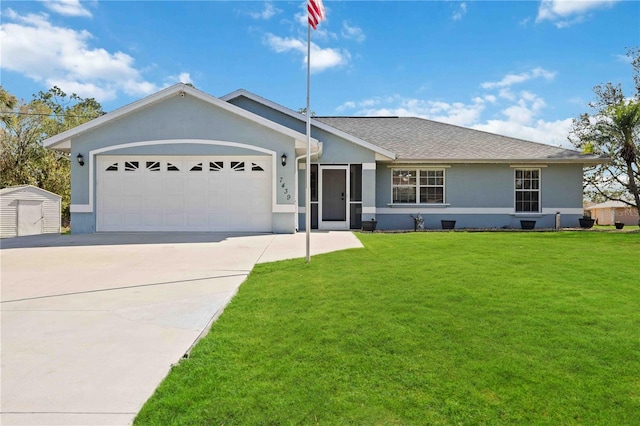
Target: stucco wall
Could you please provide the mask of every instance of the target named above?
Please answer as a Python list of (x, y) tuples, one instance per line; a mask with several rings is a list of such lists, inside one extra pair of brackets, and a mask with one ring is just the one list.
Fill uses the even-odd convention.
[[(341, 165), (362, 164), (362, 207), (366, 212), (376, 208), (376, 171), (371, 167), (376, 167), (375, 158), (375, 152), (368, 148), (364, 147), (312, 125), (311, 136), (323, 144), (322, 154), (319, 158), (315, 156), (312, 157), (312, 164), (325, 165)], [(277, 110), (244, 97), (239, 97), (229, 101), (235, 105), (280, 124), (302, 133), (306, 133), (306, 122)], [(306, 168), (299, 169), (298, 182), (298, 206), (303, 209), (305, 205), (305, 190)], [(304, 214), (300, 214), (298, 222), (298, 229), (304, 230), (305, 226)], [(364, 212), (362, 218), (372, 218), (374, 214)], [(300, 162), (306, 161), (303, 157)]]
[(456, 228), (519, 228), (521, 219), (536, 220), (536, 227), (551, 228), (555, 226), (556, 211), (561, 213), (561, 227), (576, 227), (582, 211), (582, 164), (553, 164), (540, 166), (541, 204), (541, 213), (515, 213), (514, 167), (508, 164), (452, 164), (445, 168), (445, 205), (413, 206), (409, 204), (389, 206), (392, 198), (391, 183), (391, 168), (379, 164), (377, 171), (377, 205), (376, 213), (379, 229), (413, 229), (414, 225), (412, 217), (419, 213), (425, 218), (425, 228), (440, 228), (440, 220), (456, 220)]
[[(187, 95), (183, 97), (176, 96), (148, 106), (77, 137), (71, 141), (71, 159), (80, 153), (85, 157), (85, 166), (80, 166), (76, 161), (72, 162), (71, 178), (72, 230), (75, 234), (95, 232), (95, 209), (96, 171), (89, 168), (91, 153), (113, 155), (271, 155), (276, 158), (275, 179), (280, 183), (280, 177), (287, 187), (293, 188), (295, 180), (295, 168), (292, 161), (287, 167), (282, 167), (279, 158), (284, 153), (290, 158), (295, 158), (295, 140), (291, 137), (241, 116)], [(94, 200), (93, 212), (73, 212), (73, 206), (87, 206), (90, 201), (90, 173), (92, 173)], [(278, 205), (294, 205), (294, 199), (287, 200), (283, 191), (276, 191), (274, 196)], [(284, 224), (293, 220), (281, 218), (284, 213), (274, 217), (274, 229), (281, 229)], [(112, 150), (113, 146), (133, 143), (145, 143), (146, 145)], [(175, 144), (146, 144), (150, 142), (176, 140)], [(248, 145), (243, 147), (223, 146), (220, 142)], [(246, 146), (255, 146), (271, 153), (255, 150)], [(197, 140), (199, 143), (180, 143), (187, 140)], [(294, 213), (287, 213), (294, 219)]]

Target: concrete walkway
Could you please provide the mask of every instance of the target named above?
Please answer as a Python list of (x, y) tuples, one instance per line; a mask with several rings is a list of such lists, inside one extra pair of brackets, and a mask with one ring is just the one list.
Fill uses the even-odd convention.
[[(102, 234), (71, 236), (37, 236), (0, 240), (1, 286), (1, 348), (0, 425), (128, 425), (168, 372), (223, 310), (256, 263), (301, 257), (305, 256), (305, 233), (295, 235), (155, 234)], [(311, 240), (311, 255), (337, 250), (361, 247), (359, 240), (350, 232), (312, 233)]]

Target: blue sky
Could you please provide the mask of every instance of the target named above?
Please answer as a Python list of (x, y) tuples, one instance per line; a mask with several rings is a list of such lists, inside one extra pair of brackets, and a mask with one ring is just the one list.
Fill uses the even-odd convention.
[[(325, 1), (327, 18), (312, 35), (312, 109), (318, 115), (393, 115), (416, 116), (565, 147), (570, 120), (586, 110), (596, 84), (610, 81), (621, 84), (630, 96), (634, 87), (625, 48), (640, 45), (640, 1), (602, 0), (476, 1)], [(179, 81), (192, 83), (199, 89), (218, 97), (241, 87), (292, 109), (302, 108), (306, 101), (306, 3), (302, 1), (195, 1), (191, 2), (149, 1), (2, 1), (0, 39), (1, 84), (10, 92), (28, 101), (37, 92), (56, 85), (67, 92), (96, 98), (108, 112)]]

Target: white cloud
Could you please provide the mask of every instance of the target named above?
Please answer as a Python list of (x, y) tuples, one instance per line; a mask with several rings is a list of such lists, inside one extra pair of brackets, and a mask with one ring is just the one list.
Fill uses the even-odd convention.
[(501, 112), (507, 117), (509, 122), (521, 125), (527, 125), (531, 123), (533, 119), (540, 111), (546, 105), (543, 99), (527, 92), (522, 92), (521, 97), (515, 104), (506, 108)]
[(268, 20), (274, 16), (282, 10), (276, 8), (271, 2), (265, 2), (263, 10), (258, 12), (250, 12), (249, 15), (255, 19)]
[(523, 125), (513, 122), (502, 120), (488, 120), (486, 123), (473, 125), (472, 128), (497, 134), (533, 141), (566, 148), (573, 148), (567, 139), (572, 122), (571, 118), (567, 119), (548, 122), (540, 119), (528, 125)]
[(362, 100), (359, 104), (360, 107), (371, 107), (379, 104), (380, 102), (380, 100), (376, 98), (371, 98), (373, 99), (367, 99), (363, 101)]
[(80, 0), (40, 0), (46, 8), (54, 12), (65, 16), (80, 17), (92, 17), (92, 13), (81, 4)]
[(483, 123), (477, 123), (471, 126), (472, 128), (498, 134), (555, 145), (562, 145), (566, 147), (571, 147), (567, 140), (567, 136), (572, 122), (572, 118), (561, 120), (547, 121), (537, 118), (546, 106), (546, 102), (539, 96), (528, 91), (521, 91), (517, 96), (512, 93), (515, 102), (503, 109), (501, 113), (506, 119), (491, 119)]
[[(350, 55), (348, 51), (344, 50), (328, 48), (322, 48), (312, 42), (311, 45), (311, 72), (318, 72), (323, 71), (326, 69), (343, 66), (348, 63), (350, 59)], [(303, 61), (303, 65), (306, 65), (307, 57), (307, 44), (301, 40), (293, 38), (284, 38), (268, 33), (265, 37), (265, 43), (273, 50), (278, 53), (296, 52), (302, 55)]]
[(172, 75), (167, 78), (167, 83), (170, 85), (177, 83), (190, 84), (194, 84), (189, 72), (182, 72), (178, 75)]
[[(354, 115), (377, 116), (404, 116), (419, 117), (517, 138), (570, 148), (567, 137), (572, 122), (572, 118), (548, 121), (541, 118), (547, 105), (543, 98), (528, 90), (514, 92), (508, 87), (502, 87), (498, 96), (491, 94), (484, 94), (472, 97), (468, 102), (452, 102), (413, 98), (397, 95), (373, 97), (359, 101), (347, 101), (337, 108), (337, 112), (342, 113), (346, 111)], [(543, 76), (550, 73), (540, 70), (529, 74)]]
[(542, 0), (539, 7), (536, 24), (544, 21), (549, 21), (559, 28), (564, 28), (584, 21), (592, 10), (611, 7), (620, 0), (585, 0), (581, 1), (571, 0)]
[(89, 43), (93, 35), (85, 30), (77, 30), (56, 26), (50, 23), (46, 14), (30, 14), (23, 16), (9, 9), (5, 17), (16, 22), (3, 23), (0, 27), (0, 37), (2, 41), (2, 48), (0, 54), (0, 62), (2, 69), (21, 73), (34, 80), (50, 86), (57, 85), (62, 89), (69, 92), (73, 91), (82, 97), (94, 97), (100, 101), (108, 101), (114, 99), (119, 91), (131, 96), (147, 95), (158, 89), (156, 85), (144, 80), (140, 73), (134, 66), (134, 59), (128, 54), (121, 52), (111, 53), (104, 49), (90, 47)]
[(632, 57), (629, 55), (623, 55), (617, 54), (619, 55), (614, 55), (617, 61), (628, 64), (631, 64), (632, 62)]
[(499, 90), (499, 97), (505, 99), (512, 101), (515, 101), (516, 99), (516, 95), (508, 88), (504, 88)]
[(193, 84), (193, 80), (191, 78), (190, 74), (186, 72), (184, 72), (179, 74), (178, 79), (181, 83), (189, 84)]
[(467, 6), (465, 2), (462, 2), (453, 14), (451, 18), (455, 21), (458, 21), (462, 19), (462, 17), (466, 14), (467, 10)]
[(341, 112), (346, 111), (344, 110), (352, 109), (356, 107), (356, 103), (352, 101), (345, 101), (344, 103), (336, 108), (336, 111)]
[(46, 81), (48, 87), (56, 86), (62, 89), (65, 93), (69, 94), (74, 93), (79, 95), (84, 98), (94, 98), (99, 101), (106, 101), (115, 99), (117, 95), (116, 90), (108, 87), (101, 87), (93, 83), (68, 80), (61, 78), (48, 78)]
[(543, 78), (546, 80), (552, 80), (555, 76), (556, 72), (551, 72), (539, 67), (537, 67), (529, 72), (525, 72), (520, 74), (508, 74), (503, 77), (502, 80), (495, 82), (482, 82), (481, 87), (485, 89), (491, 89), (509, 87), (515, 84), (519, 84), (532, 79)]
[(350, 26), (346, 20), (343, 24), (341, 35), (345, 38), (354, 40), (360, 43), (364, 41), (366, 37), (363, 31), (360, 27), (354, 26)]
[(384, 103), (394, 103), (395, 105), (378, 108), (370, 108), (383, 102), (378, 98), (370, 99), (357, 103), (362, 109), (357, 112), (357, 115), (374, 116), (404, 116), (419, 117), (462, 126), (468, 126), (476, 122), (485, 108), (485, 104), (483, 100), (479, 98), (473, 99), (471, 103), (467, 104), (459, 102), (449, 103), (448, 102), (425, 100), (413, 98), (403, 98), (397, 95), (385, 98)]

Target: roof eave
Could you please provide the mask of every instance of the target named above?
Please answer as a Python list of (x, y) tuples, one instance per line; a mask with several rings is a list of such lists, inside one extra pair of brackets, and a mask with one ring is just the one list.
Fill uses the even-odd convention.
[(610, 158), (567, 158), (557, 159), (553, 158), (505, 159), (470, 159), (436, 158), (421, 159), (419, 158), (400, 158), (395, 158), (394, 163), (421, 164), (438, 164), (442, 163), (453, 164), (536, 164), (582, 164), (589, 165), (604, 164), (609, 162)]

